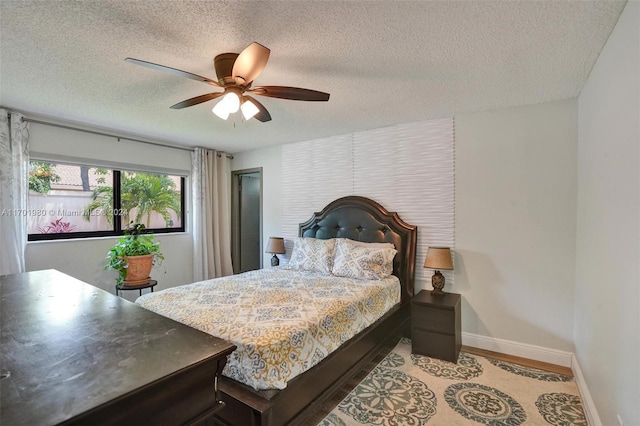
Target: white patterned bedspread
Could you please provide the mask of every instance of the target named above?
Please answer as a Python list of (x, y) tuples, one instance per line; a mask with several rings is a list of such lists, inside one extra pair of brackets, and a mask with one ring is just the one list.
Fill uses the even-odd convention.
[(238, 348), (231, 355), (223, 372), (224, 375), (257, 389), (284, 389), (290, 380), (315, 365), (343, 343), (373, 323), (400, 301), (400, 282), (394, 275), (383, 280), (369, 281), (324, 275), (315, 272), (295, 271), (280, 267), (267, 269), (185, 285), (143, 295), (136, 300), (139, 305), (157, 313), (234, 343)]

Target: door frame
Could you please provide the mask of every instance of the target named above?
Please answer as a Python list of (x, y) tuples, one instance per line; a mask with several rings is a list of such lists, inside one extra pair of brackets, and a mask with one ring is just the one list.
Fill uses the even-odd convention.
[(234, 274), (239, 270), (240, 264), (235, 260), (240, 258), (240, 224), (239, 217), (240, 213), (239, 186), (239, 176), (247, 174), (252, 174), (259, 173), (260, 185), (259, 197), (260, 197), (259, 203), (260, 207), (259, 214), (259, 248), (260, 268), (263, 268), (263, 179), (263, 167), (251, 168), (232, 171), (231, 186), (231, 250)]

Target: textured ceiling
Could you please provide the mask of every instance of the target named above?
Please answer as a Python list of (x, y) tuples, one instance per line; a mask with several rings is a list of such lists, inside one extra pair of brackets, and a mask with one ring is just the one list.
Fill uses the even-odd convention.
[[(55, 118), (182, 145), (197, 145), (235, 152), (277, 144), (317, 138), (466, 112), (565, 99), (578, 95), (600, 51), (626, 3), (614, 1), (353, 1), (214, 1), (1, 1), (0, 6), (0, 106), (38, 116)], [(242, 121), (239, 114), (225, 122), (210, 113), (216, 100), (177, 111), (168, 108), (179, 101), (212, 91), (210, 85), (125, 63), (126, 56), (154, 62), (216, 79), (211, 59), (222, 52), (238, 52), (254, 40), (272, 49), (268, 65), (253, 84), (297, 86), (331, 93), (327, 103), (291, 101), (258, 97), (272, 115), (272, 122)]]

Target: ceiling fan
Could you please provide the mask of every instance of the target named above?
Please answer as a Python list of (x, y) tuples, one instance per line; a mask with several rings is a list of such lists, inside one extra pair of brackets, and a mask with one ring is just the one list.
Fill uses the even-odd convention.
[(240, 109), (247, 120), (253, 117), (262, 122), (271, 121), (271, 116), (265, 107), (248, 93), (261, 96), (302, 101), (329, 101), (330, 94), (308, 89), (284, 86), (263, 86), (251, 87), (254, 79), (265, 69), (271, 50), (254, 41), (240, 53), (225, 53), (218, 55), (214, 58), (214, 65), (217, 77), (217, 81), (195, 74), (169, 67), (133, 58), (125, 58), (128, 62), (171, 74), (203, 82), (224, 89), (224, 91), (208, 93), (183, 101), (171, 106), (172, 109), (180, 109), (196, 105), (223, 96), (222, 100), (216, 104), (212, 111), (219, 117), (226, 120), (230, 114), (236, 112)]

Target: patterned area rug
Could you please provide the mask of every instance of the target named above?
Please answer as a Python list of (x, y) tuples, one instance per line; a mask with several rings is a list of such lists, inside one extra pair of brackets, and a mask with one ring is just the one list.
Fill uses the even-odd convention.
[(403, 338), (394, 349), (374, 369), (318, 426), (332, 426), (376, 425), (385, 426), (452, 425), (483, 424), (496, 426), (509, 425), (587, 425), (576, 383), (571, 377), (465, 353), (461, 353), (457, 364), (423, 356), (411, 354), (411, 341)]

